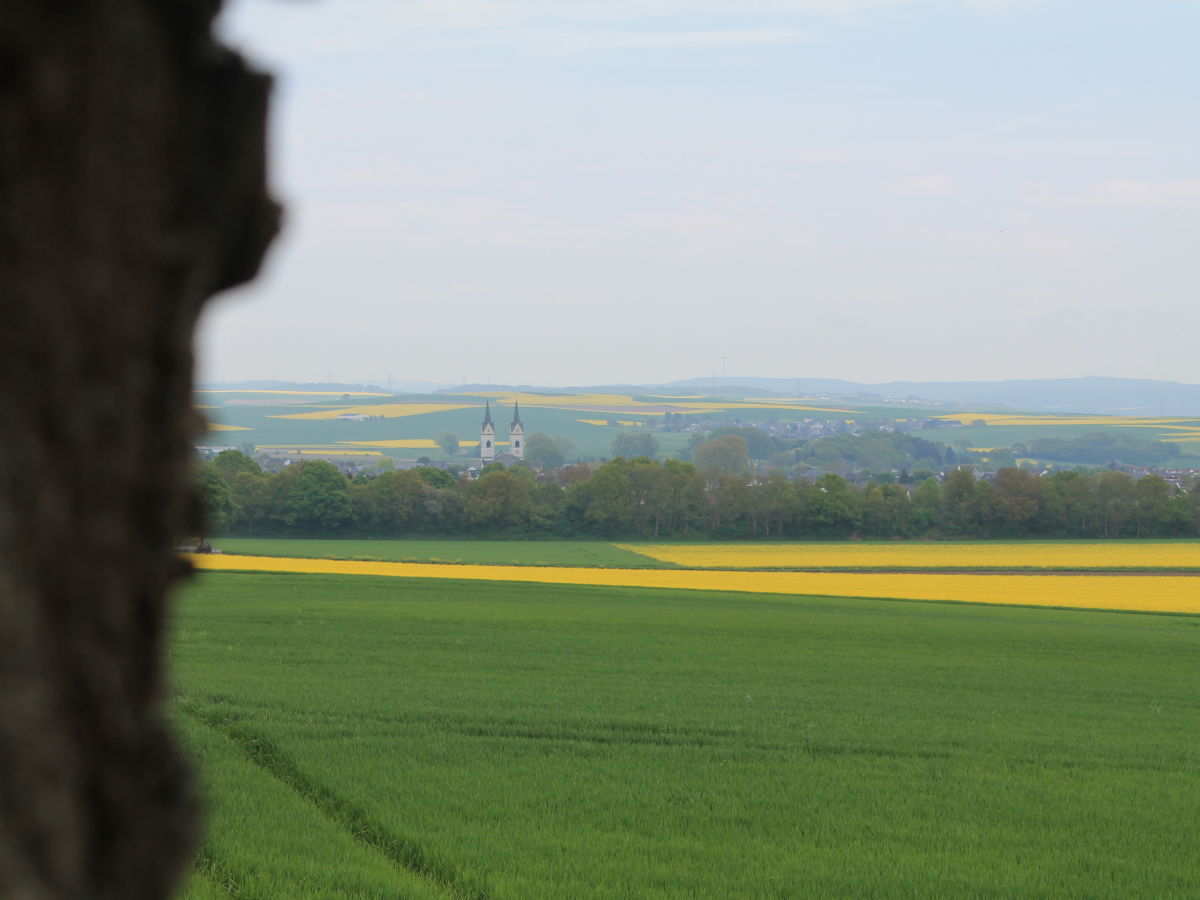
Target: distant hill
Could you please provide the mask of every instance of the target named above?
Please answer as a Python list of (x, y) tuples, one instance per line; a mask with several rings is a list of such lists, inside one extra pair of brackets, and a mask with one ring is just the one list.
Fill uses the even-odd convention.
[[(616, 384), (581, 386), (478, 384), (447, 386), (424, 382), (393, 382), (393, 393), (486, 393), (505, 392), (584, 393), (694, 393), (717, 397), (822, 395), (860, 401), (911, 400), (934, 402), (953, 408), (980, 407), (1004, 407), (1027, 412), (1069, 412), (1089, 414), (1145, 416), (1200, 416), (1200, 384), (1100, 377), (963, 382), (901, 382), (868, 383), (819, 378), (699, 377), (655, 385)], [(264, 380), (201, 385), (199, 389), (250, 390), (300, 390), (341, 392), (386, 392), (389, 388), (375, 384), (301, 383)]]
[[(870, 394), (885, 398), (916, 398), (961, 406), (1003, 406), (1021, 410), (1145, 416), (1200, 416), (1200, 385), (1139, 379), (1083, 377), (1066, 379), (1040, 379), (979, 382), (905, 382), (861, 383), (835, 379), (723, 378), (716, 387), (717, 392), (748, 388), (792, 396), (797, 393), (842, 395), (847, 396)], [(695, 378), (668, 383), (660, 388), (714, 391), (712, 378)]]

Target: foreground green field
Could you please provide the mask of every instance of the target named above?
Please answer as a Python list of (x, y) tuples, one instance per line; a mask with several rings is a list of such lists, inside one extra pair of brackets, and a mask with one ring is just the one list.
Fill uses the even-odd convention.
[(373, 540), (261, 538), (220, 538), (215, 543), (225, 553), (259, 556), (410, 562), (427, 562), (545, 566), (564, 565), (606, 567), (674, 567), (673, 563), (659, 561), (629, 549), (601, 541), (435, 540)]
[(211, 829), (186, 896), (296, 897), (867, 896), (1193, 896), (1200, 888), (1191, 850), (1200, 802), (1200, 617), (572, 586), (308, 576), (204, 573), (181, 599), (172, 656), (178, 693), (174, 705), (185, 740), (200, 756), (212, 801)]

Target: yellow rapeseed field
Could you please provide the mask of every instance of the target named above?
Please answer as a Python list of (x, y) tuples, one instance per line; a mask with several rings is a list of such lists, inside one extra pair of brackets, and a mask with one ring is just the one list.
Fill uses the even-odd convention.
[(192, 558), (200, 569), (382, 576), (463, 580), (507, 581), (598, 586), (725, 591), (769, 594), (933, 600), (1018, 605), (1124, 610), (1200, 613), (1200, 580), (1193, 576), (1103, 576), (888, 574), (708, 571), (656, 569), (624, 569), (400, 563), (217, 555), (198, 555)]
[(756, 401), (733, 401), (727, 402), (705, 401), (686, 404), (686, 409), (694, 411), (717, 411), (731, 409), (778, 409), (800, 411), (810, 411), (829, 412), (853, 415), (859, 414), (859, 410), (802, 405), (785, 401), (770, 402)]
[[(585, 424), (597, 426), (604, 426), (608, 425), (609, 420), (605, 419), (592, 419), (580, 418), (575, 421)], [(619, 425), (625, 427), (630, 427), (639, 426), (647, 424), (644, 420), (617, 420)]]
[(741, 409), (774, 409), (833, 412), (854, 415), (858, 412), (850, 409), (835, 409), (818, 406), (803, 405), (787, 400), (770, 401), (752, 400), (709, 401), (680, 397), (651, 395), (646, 399), (636, 399), (629, 395), (600, 393), (561, 395), (534, 394), (493, 391), (473, 393), (468, 396), (490, 397), (507, 403), (515, 399), (523, 406), (549, 408), (585, 412), (635, 412), (645, 415), (663, 415), (665, 407), (674, 412), (687, 413)]
[(322, 408), (310, 412), (272, 415), (271, 418), (312, 420), (332, 420), (344, 415), (357, 415), (380, 416), (391, 418), (465, 409), (474, 407), (459, 403), (390, 403), (386, 404), (361, 405), (335, 408)]
[(414, 449), (438, 449), (440, 445), (431, 439), (393, 439), (389, 440), (365, 441), (352, 442), (344, 441), (337, 443), (344, 445), (363, 447), (399, 448)]
[(206, 425), (207, 430), (212, 431), (240, 431), (253, 430), (244, 426), (236, 426), (219, 423), (207, 422)]
[(201, 394), (252, 394), (275, 395), (322, 396), (342, 397), (346, 396), (357, 397), (384, 397), (393, 395), (386, 393), (371, 392), (315, 391), (285, 390), (249, 390), (227, 389), (216, 389), (212, 390), (199, 390), (194, 393)]
[(1153, 428), (1162, 431), (1168, 430), (1181, 436), (1200, 433), (1200, 426), (1194, 424), (1197, 420), (1193, 418), (1165, 417), (1093, 416), (1066, 416), (986, 413), (951, 413), (934, 417), (949, 421), (957, 421), (965, 426), (981, 420), (990, 426), (1107, 426)]
[(879, 567), (922, 568), (1039, 568), (1064, 569), (1147, 568), (1200, 568), (1200, 542), (1163, 542), (1141, 541), (1134, 543), (957, 543), (771, 544), (617, 545), (659, 561), (692, 568), (875, 568)]
[[(393, 439), (369, 441), (347, 441), (339, 442), (340, 445), (402, 449), (440, 449), (440, 445), (432, 439), (409, 438), (411, 439)], [(459, 447), (471, 447), (478, 446), (479, 441), (459, 441)], [(505, 441), (497, 441), (496, 445), (507, 445)]]
[(488, 397), (508, 403), (515, 399), (523, 406), (568, 409), (600, 409), (616, 407), (642, 407), (663, 405), (657, 401), (636, 400), (629, 395), (592, 393), (588, 394), (541, 394), (492, 391), (472, 393), (468, 396)]

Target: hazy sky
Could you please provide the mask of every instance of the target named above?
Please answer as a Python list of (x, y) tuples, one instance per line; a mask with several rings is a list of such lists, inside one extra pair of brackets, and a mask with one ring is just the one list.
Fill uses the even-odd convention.
[(321, 0), (232, 0), (221, 25), (226, 37), (279, 74), (273, 128), (274, 183), (287, 205), (287, 225), (258, 284), (214, 302), (201, 330), (202, 379), (371, 380), (556, 384), (655, 382), (710, 374), (934, 380), (1110, 375), (1200, 382), (1200, 52), (1200, 0), (978, 0)]

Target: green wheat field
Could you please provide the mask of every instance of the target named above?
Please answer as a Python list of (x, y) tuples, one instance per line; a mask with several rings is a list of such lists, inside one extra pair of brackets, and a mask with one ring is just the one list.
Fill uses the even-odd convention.
[(175, 691), (171, 706), (182, 742), (195, 759), (208, 807), (207, 833), (183, 898), (967, 897), (1186, 897), (1200, 895), (1194, 847), (1200, 804), (1200, 617), (890, 601), (314, 575), (202, 573), (179, 599), (170, 659)]

